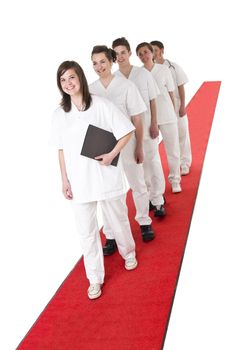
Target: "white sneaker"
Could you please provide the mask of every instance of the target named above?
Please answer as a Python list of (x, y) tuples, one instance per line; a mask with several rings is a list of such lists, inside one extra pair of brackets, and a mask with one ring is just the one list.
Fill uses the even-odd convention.
[(89, 299), (95, 299), (101, 296), (102, 292), (101, 289), (101, 285), (99, 284), (90, 284), (89, 288), (88, 289), (88, 295)]
[(188, 166), (185, 165), (181, 167), (181, 175), (184, 176), (189, 174), (190, 170)]
[(181, 187), (179, 183), (172, 183), (172, 192), (174, 193), (178, 193), (182, 191)]
[(126, 260), (125, 263), (125, 269), (130, 270), (132, 270), (136, 268), (138, 264), (137, 259), (135, 258), (130, 258)]

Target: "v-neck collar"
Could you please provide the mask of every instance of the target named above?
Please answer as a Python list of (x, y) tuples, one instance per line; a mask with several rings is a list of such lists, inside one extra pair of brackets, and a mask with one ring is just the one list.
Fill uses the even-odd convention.
[(107, 87), (104, 86), (101, 80), (100, 78), (99, 81), (104, 90), (108, 90), (112, 84), (116, 77), (113, 73), (113, 77), (107, 86)]

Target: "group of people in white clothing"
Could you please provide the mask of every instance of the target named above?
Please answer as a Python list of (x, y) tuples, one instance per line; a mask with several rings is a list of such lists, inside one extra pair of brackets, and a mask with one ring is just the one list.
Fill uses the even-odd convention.
[[(104, 45), (93, 46), (91, 57), (94, 69), (99, 78), (89, 86), (81, 66), (76, 61), (64, 61), (59, 67), (57, 73), (57, 84), (62, 97), (60, 105), (53, 114), (50, 142), (58, 149), (63, 191), (65, 198), (71, 200), (84, 259), (86, 274), (90, 284), (87, 292), (89, 299), (97, 299), (101, 294), (105, 276), (103, 255), (112, 255), (117, 249), (124, 260), (126, 270), (134, 270), (137, 266), (135, 244), (131, 230), (126, 202), (127, 182), (131, 189), (136, 211), (135, 219), (139, 225), (143, 242), (149, 242), (155, 238), (149, 210), (154, 210), (154, 217), (162, 217), (166, 216), (165, 203), (165, 179), (158, 149), (158, 137), (160, 132), (163, 139), (169, 167), (169, 179), (173, 193), (181, 192), (181, 176), (189, 173), (192, 159), (187, 116), (186, 118), (184, 85), (187, 81), (186, 75), (178, 65), (163, 58), (164, 50), (163, 44), (158, 41), (140, 43), (136, 48), (136, 52), (144, 67), (137, 67), (130, 64), (131, 49), (128, 41), (124, 37), (113, 40), (112, 49)], [(109, 153), (101, 154), (92, 159), (80, 154), (90, 124), (113, 133), (117, 143)], [(106, 237), (106, 244), (102, 247), (97, 220), (97, 203), (102, 207), (103, 231)], [(118, 62), (119, 71), (112, 72), (113, 62)], [(112, 161), (120, 153), (117, 166), (110, 165)]]

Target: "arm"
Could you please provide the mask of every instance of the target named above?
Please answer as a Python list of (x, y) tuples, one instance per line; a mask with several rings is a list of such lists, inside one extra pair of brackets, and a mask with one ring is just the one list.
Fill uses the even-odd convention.
[(98, 162), (103, 165), (110, 165), (112, 161), (118, 154), (127, 143), (129, 140), (132, 134), (132, 132), (131, 132), (119, 139), (117, 143), (113, 149), (110, 153), (105, 154), (95, 157), (95, 159), (102, 159)]
[(144, 158), (143, 149), (143, 127), (141, 117), (141, 115), (134, 115), (136, 116), (132, 116), (132, 122), (134, 125), (136, 129), (135, 130), (136, 144), (135, 155), (135, 159), (138, 164), (141, 163), (143, 163)]
[(175, 104), (174, 95), (173, 91), (168, 91), (173, 105), (175, 109)]
[(73, 194), (71, 190), (71, 186), (67, 176), (66, 167), (64, 158), (64, 154), (62, 149), (60, 149), (59, 152), (59, 162), (61, 174), (62, 182), (62, 190), (63, 194), (66, 199), (70, 200), (73, 198)]
[(150, 100), (151, 120), (150, 131), (150, 135), (152, 139), (154, 139), (159, 136), (159, 131), (157, 119), (157, 108), (156, 99), (151, 99), (153, 100)]
[(178, 90), (181, 103), (180, 102), (179, 116), (182, 117), (186, 114), (185, 103), (185, 92), (184, 85), (180, 85), (179, 87), (178, 85)]

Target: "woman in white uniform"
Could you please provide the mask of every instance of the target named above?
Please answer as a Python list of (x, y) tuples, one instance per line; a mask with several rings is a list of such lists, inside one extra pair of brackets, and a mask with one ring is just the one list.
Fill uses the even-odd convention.
[[(132, 193), (136, 209), (136, 213), (135, 220), (139, 223), (143, 241), (149, 241), (154, 239), (154, 233), (151, 226), (152, 221), (149, 215), (149, 196), (144, 178), (144, 172), (142, 164), (144, 159), (143, 150), (143, 128), (141, 118), (141, 114), (147, 109), (135, 84), (125, 79), (112, 74), (111, 70), (113, 62), (117, 59), (114, 51), (103, 45), (93, 47), (91, 58), (93, 63), (93, 68), (100, 78), (89, 86), (90, 92), (96, 95), (105, 97), (114, 103), (135, 126), (135, 132), (126, 146), (123, 150), (121, 155), (124, 168), (130, 188), (132, 189)], [(103, 211), (104, 232), (107, 238), (105, 246), (103, 250), (105, 255), (111, 255), (116, 249), (113, 230), (109, 222), (107, 213)]]
[(168, 59), (164, 59), (164, 46), (162, 42), (158, 41), (152, 41), (151, 44), (154, 50), (154, 58), (157, 63), (166, 65), (170, 70), (174, 81), (175, 87), (175, 92), (174, 90), (175, 98), (175, 110), (177, 115), (179, 136), (180, 149), (181, 169), (181, 175), (185, 175), (189, 174), (192, 161), (192, 156), (190, 139), (189, 130), (188, 118), (186, 114), (185, 103), (185, 90), (184, 85), (188, 82), (188, 78), (183, 70), (177, 63), (169, 61)]
[(154, 216), (158, 217), (162, 217), (166, 215), (164, 204), (165, 180), (159, 153), (158, 150), (158, 145), (157, 138), (159, 134), (157, 118), (157, 110), (156, 99), (159, 92), (151, 73), (143, 67), (137, 67), (130, 64), (131, 49), (129, 43), (126, 38), (122, 37), (113, 41), (112, 47), (116, 53), (117, 61), (120, 69), (113, 74), (129, 79), (134, 82), (138, 89), (146, 105), (147, 109), (143, 114), (143, 132), (144, 160), (143, 165), (146, 183), (150, 197), (151, 207), (154, 208)]
[[(51, 144), (57, 147), (59, 151), (59, 160), (62, 179), (62, 187), (65, 198), (72, 201), (81, 246), (83, 252), (86, 274), (90, 284), (88, 291), (88, 297), (93, 300), (101, 295), (101, 287), (104, 281), (104, 268), (103, 255), (97, 220), (97, 203), (100, 202), (101, 206), (108, 214), (108, 220), (114, 232), (119, 252), (125, 261), (125, 268), (132, 271), (137, 265), (135, 254), (135, 244), (133, 239), (127, 214), (126, 197), (127, 188), (120, 159), (117, 166), (110, 165), (112, 161), (130, 139), (134, 126), (112, 103), (105, 99), (90, 95), (86, 79), (82, 68), (74, 61), (65, 61), (59, 67), (57, 73), (57, 84), (62, 96), (60, 105), (53, 114), (51, 136)], [(81, 152), (87, 130), (90, 124), (113, 133), (118, 141), (112, 151), (106, 154), (99, 155), (94, 159), (83, 156)]]
[(177, 119), (174, 108), (173, 93), (174, 89), (175, 89), (171, 73), (168, 68), (163, 65), (154, 63), (153, 60), (153, 48), (149, 43), (143, 42), (138, 45), (136, 49), (136, 53), (144, 65), (144, 67), (151, 72), (159, 88), (160, 92), (157, 98), (158, 106), (158, 124), (162, 135), (166, 153), (170, 172), (168, 178), (172, 186), (172, 192), (177, 193), (181, 192), (181, 188), (180, 183), (181, 179), (180, 172), (180, 158), (179, 141)]

